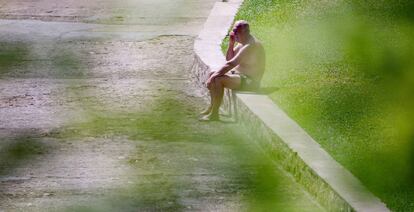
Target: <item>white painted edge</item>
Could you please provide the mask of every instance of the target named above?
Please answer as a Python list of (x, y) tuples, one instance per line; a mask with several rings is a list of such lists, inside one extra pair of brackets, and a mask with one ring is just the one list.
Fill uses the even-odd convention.
[[(285, 142), (292, 151), (297, 153), (300, 158), (322, 179), (356, 211), (378, 212), (383, 211), (390, 211), (382, 201), (367, 190), (360, 181), (341, 165), (332, 158), (315, 140), (282, 110), (266, 95), (238, 93), (236, 93), (236, 98), (248, 108), (254, 114), (284, 142)], [(221, 51), (221, 44), (222, 40), (226, 35), (243, 0), (231, 0), (228, 2), (216, 2), (202, 30), (195, 41), (194, 48), (195, 53), (204, 64), (208, 66), (210, 70), (216, 70), (225, 63), (225, 59)]]

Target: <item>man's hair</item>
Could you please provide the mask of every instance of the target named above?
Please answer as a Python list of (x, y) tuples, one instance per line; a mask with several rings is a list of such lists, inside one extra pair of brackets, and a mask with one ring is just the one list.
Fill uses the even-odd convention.
[(235, 27), (237, 28), (239, 28), (244, 29), (242, 30), (248, 33), (250, 33), (250, 29), (249, 24), (247, 21), (243, 20), (239, 20), (235, 22)]

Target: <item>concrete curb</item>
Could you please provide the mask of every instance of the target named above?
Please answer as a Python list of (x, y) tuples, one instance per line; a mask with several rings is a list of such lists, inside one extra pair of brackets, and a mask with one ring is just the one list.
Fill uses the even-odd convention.
[[(369, 211), (376, 212), (389, 210), (383, 203), (363, 186), (361, 182), (335, 160), (295, 122), (291, 119), (267, 96), (249, 93), (236, 93), (233, 97), (225, 100), (226, 105), (232, 104), (237, 112), (236, 117), (244, 128), (251, 134), (256, 142), (275, 160), (287, 170), (329, 211)], [(192, 72), (195, 84), (204, 91), (204, 97), (208, 93), (202, 84), (211, 70), (217, 70), (225, 61), (220, 47), (222, 40), (226, 35), (243, 0), (231, 0), (227, 2), (217, 2), (214, 7), (194, 45), (195, 60)]]

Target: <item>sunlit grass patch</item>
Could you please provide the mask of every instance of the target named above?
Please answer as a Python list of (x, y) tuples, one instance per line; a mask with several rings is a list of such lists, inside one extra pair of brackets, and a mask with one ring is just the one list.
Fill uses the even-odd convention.
[[(414, 63), (412, 59), (414, 50), (414, 19), (407, 11), (414, 7), (412, 1), (354, 1), (348, 0), (326, 1), (304, 1), (246, 0), (236, 18), (250, 21), (252, 33), (264, 43), (267, 57), (266, 71), (263, 81), (265, 87), (275, 86), (281, 88), (269, 96), (279, 105), (341, 163), (359, 178), (393, 210), (402, 211), (414, 210), (414, 138), (414, 95)], [(226, 39), (222, 47), (226, 49)]]

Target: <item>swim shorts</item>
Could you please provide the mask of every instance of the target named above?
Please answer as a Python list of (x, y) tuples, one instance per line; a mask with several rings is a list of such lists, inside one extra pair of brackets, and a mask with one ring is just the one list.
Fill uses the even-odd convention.
[(260, 87), (260, 82), (251, 78), (245, 74), (239, 73), (239, 75), (241, 79), (241, 85), (239, 89), (237, 90), (246, 91), (257, 91)]

